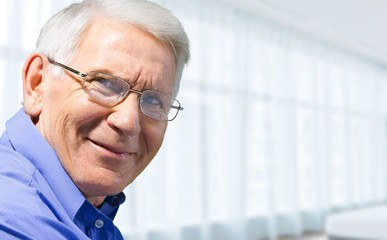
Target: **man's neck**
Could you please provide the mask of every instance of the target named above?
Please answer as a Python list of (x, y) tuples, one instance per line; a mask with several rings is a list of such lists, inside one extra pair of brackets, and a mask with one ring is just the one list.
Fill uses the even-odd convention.
[(88, 197), (86, 198), (91, 204), (97, 208), (99, 208), (103, 203), (106, 197), (104, 196), (98, 196), (96, 197)]

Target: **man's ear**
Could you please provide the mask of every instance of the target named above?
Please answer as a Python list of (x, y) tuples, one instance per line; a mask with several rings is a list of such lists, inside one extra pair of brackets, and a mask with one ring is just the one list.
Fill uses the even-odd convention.
[(43, 73), (43, 69), (45, 57), (39, 54), (34, 53), (27, 59), (23, 67), (23, 88), (24, 108), (27, 114), (28, 114), (33, 118), (38, 118), (42, 111), (42, 93)]

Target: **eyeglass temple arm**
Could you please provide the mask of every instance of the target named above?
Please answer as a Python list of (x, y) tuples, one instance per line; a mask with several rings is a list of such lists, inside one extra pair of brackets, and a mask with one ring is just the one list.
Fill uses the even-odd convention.
[[(48, 57), (47, 57), (50, 63), (57, 65), (77, 75), (83, 78), (87, 76), (87, 74), (83, 73), (80, 72), (76, 70), (65, 65), (55, 61), (52, 59)], [(173, 105), (170, 107), (176, 109), (180, 111), (184, 110), (184, 108), (180, 106), (173, 106)], [(132, 92), (141, 93), (141, 92), (131, 89)]]
[(48, 57), (47, 57), (50, 63), (55, 64), (53, 65), (57, 65), (77, 75), (83, 78), (85, 78), (87, 75), (88, 74), (82, 73), (76, 70), (65, 65), (55, 61), (52, 59)]
[(173, 106), (172, 104), (171, 108), (176, 109), (180, 111), (183, 111), (184, 109), (184, 107), (178, 106)]

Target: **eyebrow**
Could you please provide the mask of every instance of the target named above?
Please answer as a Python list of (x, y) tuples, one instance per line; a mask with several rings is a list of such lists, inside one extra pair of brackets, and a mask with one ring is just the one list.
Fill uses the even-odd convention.
[(101, 69), (91, 70), (86, 73), (88, 73), (95, 72), (93, 73), (98, 73), (110, 76), (110, 77), (122, 80), (128, 83), (132, 89), (133, 81), (132, 79), (119, 76), (118, 75), (113, 73), (110, 69), (102, 68)]
[[(167, 89), (162, 90), (161, 86), (156, 86), (154, 85), (153, 76), (146, 78), (150, 81), (144, 81), (144, 85), (139, 82), (141, 76), (140, 72), (136, 77), (135, 79), (127, 78), (119, 76), (112, 71), (111, 68), (107, 68), (104, 66), (93, 66), (89, 71), (84, 73), (96, 72), (97, 73), (106, 74), (111, 76), (125, 81), (129, 84), (130, 88), (139, 91), (150, 90), (154, 91), (171, 96), (173, 96), (173, 87), (171, 91), (167, 91)], [(139, 85), (142, 87), (139, 89), (134, 87), (138, 86)]]
[[(87, 72), (88, 74), (94, 72), (94, 73), (98, 73), (110, 76), (113, 78), (119, 79), (127, 82), (129, 85), (131, 89), (138, 91), (150, 90), (158, 92), (164, 94), (172, 96), (169, 92), (160, 90), (160, 86), (154, 86), (154, 88), (151, 80), (149, 84), (148, 81), (144, 81), (145, 84), (143, 84), (144, 86), (139, 89), (135, 89), (136, 85), (140, 85), (138, 79), (139, 81), (139, 77), (134, 80), (126, 79), (118, 76), (114, 74), (112, 74), (112, 71), (108, 69), (100, 69), (98, 70), (91, 70)], [(147, 85), (151, 85), (151, 87), (147, 87)]]

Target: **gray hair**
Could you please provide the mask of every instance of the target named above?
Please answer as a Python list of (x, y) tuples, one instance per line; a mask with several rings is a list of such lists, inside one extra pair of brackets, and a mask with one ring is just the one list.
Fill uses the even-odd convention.
[(85, 0), (81, 2), (72, 4), (55, 15), (45, 24), (40, 33), (35, 51), (54, 59), (65, 63), (71, 61), (74, 57), (87, 27), (97, 18), (105, 18), (130, 23), (143, 29), (162, 41), (169, 43), (175, 55), (176, 63), (176, 76), (174, 90), (174, 95), (178, 93), (182, 73), (184, 66), (188, 61), (190, 56), (189, 47), (189, 39), (180, 22), (170, 11), (154, 3), (143, 0)]

